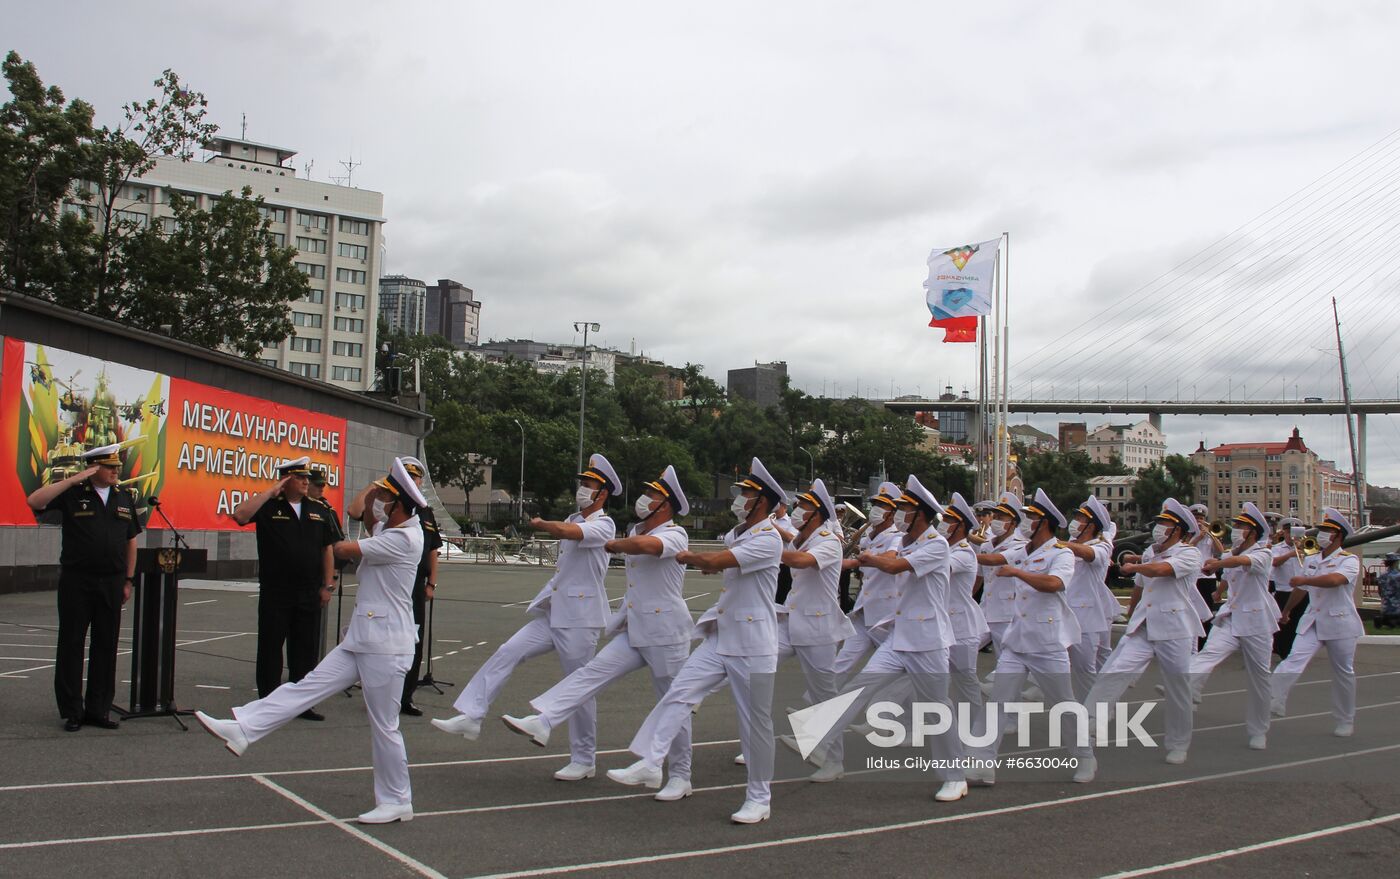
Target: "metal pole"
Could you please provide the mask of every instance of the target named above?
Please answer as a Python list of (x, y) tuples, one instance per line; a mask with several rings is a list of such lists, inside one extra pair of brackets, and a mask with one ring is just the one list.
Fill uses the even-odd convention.
[(1354, 425), (1352, 419), (1351, 396), (1347, 367), (1341, 335), (1336, 299), (1332, 297), (1332, 303), (1342, 383), (1343, 396), (1351, 457), (1353, 468), (1355, 498), (1357, 506), (1357, 525), (1364, 524), (1364, 475), (1358, 465), (1357, 445)]
[(584, 335), (583, 350), (581, 356), (580, 389), (579, 439), (578, 452), (577, 472), (582, 472), (584, 463), (585, 416), (586, 406), (586, 386), (588, 366), (587, 362), (588, 344), (588, 335), (590, 331), (598, 331), (601, 327), (597, 322), (575, 322), (574, 328), (577, 333), (581, 328)]
[(1009, 418), (1009, 232), (1006, 232), (1005, 264), (1001, 278), (1002, 296), (1002, 393), (1001, 414), (999, 419), (1002, 447), (1002, 461), (998, 472), (1001, 491), (1007, 488), (1007, 474), (1009, 467), (1010, 437), (1006, 430)]
[(815, 473), (814, 458), (811, 452), (803, 447), (799, 447), (800, 452), (801, 451), (809, 457), (810, 474), (809, 483), (815, 482)]
[(517, 521), (523, 521), (523, 484), (525, 468), (525, 430), (519, 419), (512, 419), (520, 429), (521, 438), (520, 471), (517, 498)]

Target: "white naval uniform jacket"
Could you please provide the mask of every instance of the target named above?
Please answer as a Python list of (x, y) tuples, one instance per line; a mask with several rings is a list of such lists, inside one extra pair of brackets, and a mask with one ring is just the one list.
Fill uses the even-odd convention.
[(1304, 576), (1315, 576), (1340, 573), (1347, 577), (1347, 585), (1332, 588), (1318, 587), (1306, 587), (1309, 594), (1309, 607), (1299, 621), (1297, 631), (1300, 635), (1315, 626), (1319, 641), (1359, 638), (1365, 632), (1354, 600), (1354, 587), (1361, 574), (1360, 558), (1351, 552), (1339, 550), (1325, 557), (1320, 554), (1312, 556), (1305, 564)]
[(909, 562), (911, 570), (896, 575), (896, 605), (893, 617), (880, 621), (880, 625), (894, 625), (889, 644), (893, 650), (901, 652), (921, 652), (950, 648), (956, 642), (947, 612), (950, 550), (947, 541), (931, 526), (923, 533), (912, 538), (908, 535), (895, 546), (897, 556)]
[(714, 631), (717, 635), (717, 653), (730, 656), (776, 656), (778, 649), (775, 597), (778, 573), (784, 544), (771, 521), (765, 520), (738, 534), (733, 529), (724, 534), (725, 545), (738, 561), (738, 567), (725, 569), (719, 600), (696, 621), (695, 637), (703, 638)]
[(551, 628), (602, 628), (608, 623), (609, 607), (603, 584), (608, 565), (608, 555), (603, 546), (616, 535), (616, 524), (600, 509), (585, 519), (579, 512), (572, 514), (564, 521), (579, 525), (583, 533), (579, 540), (560, 540), (556, 574), (547, 582), (528, 607), (526, 612), (547, 616)]
[[(1051, 593), (1038, 590), (1016, 578), (1016, 610), (1003, 636), (1003, 648), (1018, 653), (1048, 653), (1061, 652), (1080, 641), (1082, 634), (1077, 619), (1066, 598), (1066, 588)], [(1058, 577), (1064, 586), (1068, 586), (1074, 574), (1074, 555), (1053, 540), (1048, 540), (1033, 551), (1027, 545), (1011, 553), (1005, 553), (1007, 564), (1035, 574)]]
[(966, 539), (951, 548), (947, 609), (955, 640), (981, 639), (989, 630), (981, 608), (972, 596), (979, 567), (976, 560), (976, 552)]
[(1213, 626), (1237, 635), (1252, 635), (1271, 634), (1279, 630), (1278, 620), (1280, 613), (1279, 606), (1267, 590), (1273, 555), (1269, 546), (1257, 543), (1244, 553), (1250, 560), (1248, 567), (1228, 568), (1222, 572), (1228, 592), (1227, 598), (1215, 614)]
[(1302, 575), (1303, 571), (1302, 565), (1297, 558), (1297, 548), (1282, 541), (1272, 546), (1272, 555), (1274, 559), (1284, 556), (1288, 557), (1282, 564), (1272, 569), (1270, 578), (1274, 583), (1275, 592), (1285, 593), (1292, 592), (1291, 577)]
[[(980, 567), (983, 578), (983, 590), (981, 598), (981, 605), (985, 619), (989, 623), (1010, 623), (1015, 613), (1017, 579), (1010, 577), (997, 576), (995, 572), (1000, 566), (991, 565)], [(999, 543), (992, 544), (984, 550), (984, 554), (1000, 554), (1005, 556), (1023, 549), (1027, 543), (1027, 539), (1017, 532), (1013, 531)]]
[[(863, 584), (850, 615), (853, 619), (859, 614), (862, 621), (868, 628), (894, 615), (898, 597), (897, 575), (888, 574), (872, 566), (862, 566)], [(895, 550), (903, 537), (903, 533), (891, 526), (873, 537), (863, 537), (861, 549), (874, 555), (882, 555)]]
[(634, 647), (652, 647), (687, 643), (692, 639), (693, 623), (682, 593), (685, 570), (675, 559), (677, 554), (688, 549), (688, 534), (684, 528), (671, 521), (650, 532), (640, 532), (641, 523), (634, 524), (628, 531), (629, 538), (641, 534), (659, 539), (663, 545), (660, 555), (637, 554), (626, 556), (627, 589), (621, 604), (609, 622), (606, 631), (609, 636), (626, 629), (629, 644)]
[(355, 607), (340, 646), (351, 653), (413, 655), (417, 638), (417, 626), (414, 619), (412, 596), (417, 569), (422, 554), (423, 530), (418, 517), (414, 516), (394, 528), (381, 528), (377, 534), (357, 541), (362, 554), (357, 573), (358, 581)]
[(1093, 560), (1086, 561), (1074, 556), (1074, 572), (1066, 586), (1066, 598), (1079, 624), (1082, 634), (1104, 632), (1110, 629), (1107, 613), (1111, 610), (1104, 601), (1105, 583), (1111, 552), (1111, 545), (1099, 536), (1084, 545), (1093, 551)]
[(837, 533), (825, 526), (813, 532), (796, 550), (810, 554), (816, 559), (816, 568), (792, 568), (792, 584), (785, 602), (789, 643), (794, 646), (813, 646), (839, 643), (854, 634), (854, 628), (841, 609), (838, 596), (841, 562), (844, 555), (844, 544)]
[(1173, 576), (1153, 577), (1136, 576), (1136, 582), (1142, 589), (1141, 596), (1127, 624), (1126, 634), (1131, 634), (1144, 626), (1148, 639), (1154, 641), (1204, 636), (1202, 619), (1195, 609), (1191, 596), (1199, 597), (1196, 581), (1201, 575), (1201, 552), (1194, 546), (1178, 542), (1163, 553), (1158, 553), (1155, 547), (1149, 547), (1143, 554), (1142, 563), (1168, 562), (1173, 570)]

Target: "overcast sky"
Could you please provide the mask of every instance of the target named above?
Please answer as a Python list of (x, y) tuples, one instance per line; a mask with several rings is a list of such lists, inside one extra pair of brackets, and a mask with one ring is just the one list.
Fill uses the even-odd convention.
[[(814, 394), (925, 393), (973, 383), (974, 346), (939, 344), (920, 289), (928, 251), (1011, 233), (1013, 393), (1151, 396), (1339, 395), (1325, 296), (1287, 305), (1288, 330), (1261, 324), (1279, 305), (1202, 269), (1203, 286), (1143, 291), (1153, 279), (1396, 130), (1397, 10), (1393, 3), (701, 3), (450, 3), (24, 4), (6, 0), (4, 42), (37, 64), (45, 81), (92, 102), (106, 121), (169, 66), (206, 95), (225, 133), (236, 135), (245, 112), (248, 138), (296, 149), (319, 181), (343, 173), (339, 160), (357, 160), (353, 184), (385, 193), (389, 271), (426, 279), (457, 278), (483, 301), (483, 337), (570, 341), (574, 319), (601, 322), (600, 342), (678, 363), (701, 362), (714, 378), (757, 360), (786, 359), (795, 384)], [(1333, 285), (1357, 330), (1352, 372), (1358, 396), (1397, 396), (1400, 362), (1390, 360), (1396, 320), (1371, 308), (1391, 291), (1386, 273)], [(1165, 422), (1172, 451), (1225, 441), (1284, 438), (1295, 419), (1179, 417)], [(1371, 418), (1370, 481), (1400, 484), (1400, 434), (1389, 416)], [(1347, 458), (1344, 421), (1315, 418), (1295, 420), (1324, 457)], [(1200, 302), (1199, 320), (1146, 326), (1130, 316), (1161, 302)], [(1382, 209), (1348, 219), (1348, 229), (1400, 213)], [(1395, 237), (1379, 234), (1356, 252), (1394, 249)], [(1191, 345), (1216, 331), (1208, 357)]]

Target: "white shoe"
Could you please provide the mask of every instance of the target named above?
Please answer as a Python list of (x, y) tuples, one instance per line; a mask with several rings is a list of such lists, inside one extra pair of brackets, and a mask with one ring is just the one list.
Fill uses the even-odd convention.
[(1072, 778), (1073, 783), (1089, 783), (1093, 781), (1096, 775), (1097, 766), (1095, 757), (1091, 756), (1085, 758), (1081, 758)]
[(840, 763), (832, 762), (824, 765), (814, 773), (808, 777), (809, 782), (822, 783), (831, 782), (839, 779), (844, 776), (844, 766)]
[(1354, 731), (1353, 724), (1349, 723), (1339, 723), (1335, 728), (1332, 735), (1339, 737), (1351, 737)]
[(1249, 737), (1248, 747), (1253, 750), (1265, 750), (1267, 746), (1266, 737), (1267, 736), (1261, 735)]
[(968, 785), (966, 781), (950, 781), (943, 784), (939, 790), (935, 795), (934, 799), (939, 802), (951, 802), (959, 800), (968, 795)]
[(414, 817), (411, 804), (380, 804), (370, 811), (358, 816), (356, 820), (361, 824), (386, 824), (399, 821), (406, 822), (411, 821)]
[(771, 812), (770, 806), (756, 803), (746, 800), (740, 810), (730, 816), (733, 823), (748, 824), (755, 824), (769, 819)]
[(545, 747), (548, 742), (552, 728), (537, 715), (532, 714), (522, 718), (518, 718), (508, 715), (503, 715), (502, 720), (509, 730), (518, 734), (530, 737), (533, 742), (541, 747)]
[(982, 768), (968, 768), (964, 770), (965, 780), (968, 785), (988, 786), (989, 787), (995, 785), (995, 769), (990, 767), (984, 767)]
[(654, 796), (655, 800), (666, 802), (678, 801), (691, 796), (693, 791), (691, 782), (687, 779), (673, 778), (668, 779), (664, 787)]
[(1168, 764), (1178, 765), (1186, 763), (1187, 758), (1187, 751), (1182, 749), (1175, 749), (1167, 752), (1165, 760)]
[(662, 773), (661, 769), (650, 765), (644, 760), (638, 760), (625, 769), (614, 769), (607, 772), (608, 778), (615, 782), (631, 786), (643, 786), (655, 790), (661, 788)]
[(236, 756), (242, 756), (249, 743), (239, 723), (235, 720), (222, 720), (214, 718), (200, 711), (196, 711), (195, 715), (197, 719), (211, 735), (222, 740), (225, 744), (226, 749)]
[(1276, 704), (1271, 706), (1270, 713), (1273, 718), (1281, 718), (1286, 716), (1285, 707)]
[(595, 765), (577, 763), (572, 761), (561, 769), (555, 772), (553, 777), (557, 780), (572, 782), (594, 777), (596, 773)]
[[(819, 748), (803, 758), (808, 762), (816, 766), (821, 767), (825, 765), (827, 750), (824, 748)], [(801, 751), (800, 746), (794, 736), (781, 735), (777, 737), (779, 742), (794, 752), (801, 756)]]
[(435, 718), (430, 721), (433, 726), (445, 732), (461, 736), (470, 741), (478, 739), (481, 729), (480, 721), (469, 717), (463, 714), (459, 714), (449, 719), (443, 719)]
[(745, 754), (741, 753), (734, 757), (733, 762), (735, 765), (746, 766), (747, 764)]

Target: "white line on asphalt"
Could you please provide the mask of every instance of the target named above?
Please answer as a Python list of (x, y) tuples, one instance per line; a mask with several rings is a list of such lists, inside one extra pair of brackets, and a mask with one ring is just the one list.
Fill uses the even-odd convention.
[(200, 605), (210, 603), (215, 603), (219, 600), (215, 599), (210, 599), (208, 600), (204, 600), (188, 602), (184, 602), (184, 606), (189, 606)]
[(446, 643), (463, 643), (459, 640), (455, 639), (437, 638), (436, 640)]
[(182, 830), (172, 830), (103, 836), (68, 838), (0, 844), (0, 850), (38, 848), (65, 845), (98, 842), (113, 842), (148, 839), (204, 835), (235, 832), (324, 826), (326, 822), (318, 820), (306, 820), (306, 821)]
[(42, 659), (41, 657), (31, 656), (0, 656), (0, 661), (10, 660), (15, 661), (34, 661)]
[(1377, 827), (1400, 819), (1400, 812), (1389, 815), (1316, 830), (1242, 847), (1230, 849), (1178, 861), (1109, 875), (1104, 879), (1126, 879), (1171, 871), (1241, 855), (1344, 833), (1355, 830)]
[(336, 818), (303, 798), (260, 775), (254, 775), (252, 779), (278, 793), (307, 811), (357, 838), (423, 876), (433, 879), (447, 879), (443, 874), (425, 864), (341, 819)]
[(210, 689), (215, 690), (231, 690), (230, 686), (200, 684), (196, 684), (196, 688)]
[(714, 593), (710, 592), (705, 592), (685, 598), (683, 601), (688, 603), (689, 601), (708, 596)]
[(488, 643), (488, 642), (484, 640), (483, 641), (475, 642), (477, 643), (473, 646), (482, 646)]
[(472, 879), (511, 879), (641, 865), (769, 848), (866, 836), (960, 822), (987, 817), (994, 817), (1166, 789), (1378, 753), (1400, 749), (1400, 743), (1321, 757), (1131, 787), (985, 810), (890, 824), (702, 849), (526, 870), (479, 875)]
[(34, 643), (0, 643), (0, 647), (16, 647), (28, 649), (56, 649), (56, 645), (52, 644)]

